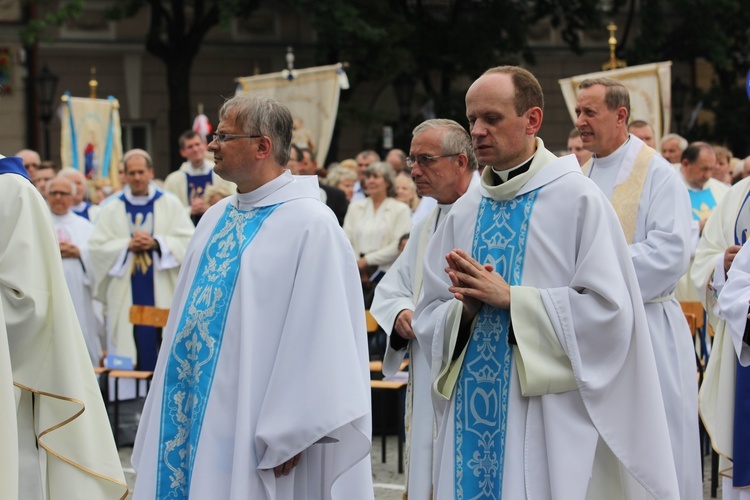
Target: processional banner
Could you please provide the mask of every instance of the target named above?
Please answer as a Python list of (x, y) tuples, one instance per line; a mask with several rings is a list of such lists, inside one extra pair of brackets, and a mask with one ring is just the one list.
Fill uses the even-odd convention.
[(584, 79), (606, 77), (620, 81), (629, 90), (631, 107), (630, 120), (643, 120), (652, 125), (657, 144), (664, 135), (669, 134), (671, 123), (671, 61), (667, 61), (581, 75), (559, 80), (560, 85), (571, 119), (576, 120), (575, 109), (578, 86)]
[(82, 98), (71, 97), (68, 91), (62, 97), (63, 101), (61, 119), (61, 150), (62, 166), (74, 168), (85, 174), (86, 178), (92, 179), (107, 178), (115, 185), (120, 185), (117, 174), (119, 163), (123, 157), (119, 109), (119, 101), (111, 96), (106, 99)]
[(294, 120), (294, 128), (293, 143), (301, 147), (313, 150), (318, 161), (322, 164), (326, 160), (335, 124), (338, 109), (340, 90), (349, 88), (348, 80), (342, 64), (338, 64), (295, 70), (286, 70), (279, 72), (247, 77), (236, 78), (237, 85), (236, 94), (263, 94), (272, 96), (284, 104), (291, 110)]

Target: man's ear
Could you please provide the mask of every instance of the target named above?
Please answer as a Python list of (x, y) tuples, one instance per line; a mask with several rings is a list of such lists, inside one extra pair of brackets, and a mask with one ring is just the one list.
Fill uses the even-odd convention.
[(526, 112), (528, 121), (526, 128), (526, 135), (535, 135), (541, 127), (543, 118), (543, 112), (541, 108), (537, 107), (532, 107)]

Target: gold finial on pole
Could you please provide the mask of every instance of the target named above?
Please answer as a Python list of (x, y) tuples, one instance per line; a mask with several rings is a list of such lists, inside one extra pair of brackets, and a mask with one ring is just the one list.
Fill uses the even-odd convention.
[(613, 70), (618, 68), (622, 68), (627, 66), (626, 62), (617, 58), (615, 53), (617, 44), (617, 39), (616, 41), (615, 34), (618, 27), (612, 22), (610, 22), (607, 27), (609, 33), (609, 37), (608, 42), (610, 50), (610, 59), (601, 66), (603, 71)]
[(89, 81), (90, 93), (90, 98), (95, 99), (96, 97), (96, 92), (98, 85), (98, 83), (96, 79), (96, 69), (93, 65), (91, 68), (91, 80)]

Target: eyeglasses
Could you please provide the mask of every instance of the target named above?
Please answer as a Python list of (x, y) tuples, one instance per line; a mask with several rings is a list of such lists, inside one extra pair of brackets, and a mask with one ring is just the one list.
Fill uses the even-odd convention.
[(239, 138), (260, 138), (264, 136), (260, 135), (246, 135), (224, 134), (213, 134), (212, 137), (213, 141), (221, 143), (231, 140)]
[(54, 191), (50, 191), (48, 194), (48, 196), (52, 197), (59, 196), (72, 196), (72, 193), (70, 192)]
[(406, 157), (406, 163), (407, 167), (411, 169), (417, 164), (427, 168), (436, 162), (440, 158), (457, 156), (462, 153), (454, 153), (450, 154), (438, 155), (433, 156), (422, 154), (415, 156), (410, 156)]

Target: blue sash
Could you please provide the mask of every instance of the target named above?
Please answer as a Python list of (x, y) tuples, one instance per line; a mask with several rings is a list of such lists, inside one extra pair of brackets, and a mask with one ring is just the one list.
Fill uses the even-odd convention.
[(11, 173), (17, 174), (22, 176), (29, 180), (30, 180), (29, 176), (20, 157), (6, 157), (0, 159), (0, 174)]
[[(455, 406), (455, 468), (456, 500), (471, 499), (497, 499), (501, 498), (512, 359), (512, 348), (508, 345), (509, 311), (484, 305), (479, 311), (456, 387)], [(497, 272), (512, 286), (521, 284), (529, 222), (538, 190), (507, 201), (500, 202), (484, 197), (480, 203), (472, 248), (472, 257), (482, 264), (492, 264)]]
[[(750, 486), (750, 425), (750, 367), (744, 367), (739, 364), (739, 360), (735, 358), (736, 368), (734, 420), (732, 470), (733, 486), (737, 488)], [(748, 205), (749, 193), (742, 205), (735, 226), (735, 245), (741, 245), (746, 241), (750, 227), (750, 205)], [(731, 342), (731, 338), (724, 340)]]
[(692, 208), (693, 220), (700, 221), (708, 218), (716, 205), (716, 202), (710, 189), (705, 189), (701, 191), (688, 190), (690, 197)]
[(80, 211), (78, 211), (71, 209), (75, 214), (84, 218), (88, 220), (92, 220), (90, 218), (89, 209), (90, 209), (92, 205), (90, 202), (86, 201), (85, 203), (85, 207)]
[[(132, 304), (137, 305), (155, 306), (155, 300), (153, 256), (154, 250), (134, 252), (133, 265), (131, 272), (131, 296)], [(155, 367), (160, 344), (159, 331), (156, 327), (138, 325), (133, 327), (134, 340), (136, 347), (137, 359), (133, 361), (139, 370), (153, 371)], [(143, 231), (153, 235), (155, 215), (154, 202), (164, 194), (157, 190), (155, 196), (144, 205), (135, 205), (129, 202), (123, 193), (119, 198), (124, 202), (128, 221), (131, 227), (131, 236), (137, 231)]]
[(166, 363), (162, 401), (160, 442), (156, 492), (156, 499), (188, 499), (192, 471), (206, 409), (221, 348), (228, 312), (239, 274), (242, 254), (254, 238), (265, 220), (279, 205), (258, 208), (250, 211), (242, 211), (228, 204), (226, 210), (217, 223), (198, 264)]

